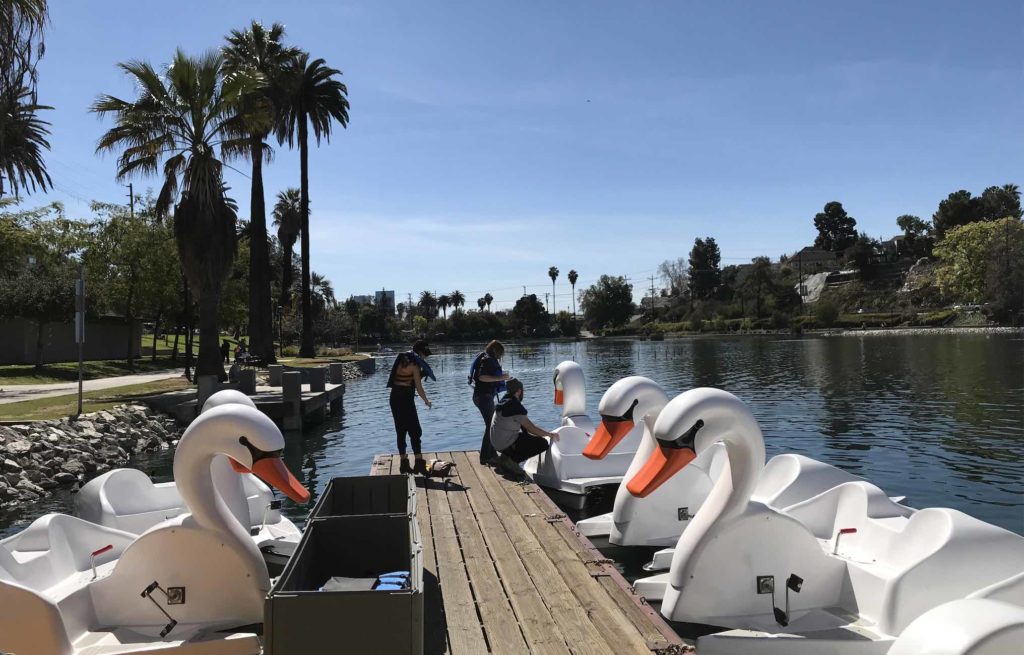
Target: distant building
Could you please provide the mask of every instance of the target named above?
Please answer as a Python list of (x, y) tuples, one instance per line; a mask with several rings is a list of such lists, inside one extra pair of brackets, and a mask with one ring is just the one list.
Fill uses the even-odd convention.
[(375, 292), (374, 299), (374, 304), (384, 313), (391, 315), (395, 313), (396, 304), (395, 303), (395, 290), (381, 290)]
[(809, 246), (802, 249), (790, 257), (788, 261), (789, 265), (795, 268), (799, 268), (805, 274), (835, 270), (838, 268), (838, 261), (835, 253)]
[(352, 295), (351, 300), (360, 305), (370, 305), (374, 304), (374, 297), (369, 295)]

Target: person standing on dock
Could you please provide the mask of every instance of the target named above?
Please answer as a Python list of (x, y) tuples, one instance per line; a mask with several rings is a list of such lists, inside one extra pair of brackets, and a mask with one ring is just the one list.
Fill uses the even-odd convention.
[(521, 463), (547, 450), (553, 441), (558, 441), (558, 435), (538, 427), (527, 418), (527, 411), (522, 403), (524, 388), (520, 380), (513, 378), (507, 381), (507, 392), (495, 408), (490, 433), (493, 448), (500, 453), (497, 469), (509, 475), (518, 476), (522, 474)]
[(480, 463), (486, 465), (496, 465), (498, 461), (498, 454), (493, 447), (490, 439), (491, 424), (495, 409), (495, 398), (504, 388), (505, 382), (511, 378), (501, 370), (500, 361), (504, 353), (504, 347), (498, 340), (491, 340), (470, 366), (469, 383), (474, 386), (473, 401), (480, 412), (484, 421), (485, 427), (480, 449)]
[[(421, 440), (422, 432), (415, 404), (415, 393), (419, 395), (429, 409), (432, 405), (423, 388), (422, 381), (423, 376), (435, 379), (431, 369), (424, 359), (431, 355), (428, 343), (422, 339), (414, 343), (411, 351), (400, 353), (394, 363), (386, 386), (391, 389), (389, 402), (397, 435), (397, 446), (400, 457), (400, 472), (404, 474), (412, 472), (427, 475), (428, 471), (421, 453)], [(407, 434), (411, 442), (415, 461), (411, 468), (406, 456), (406, 438)]]

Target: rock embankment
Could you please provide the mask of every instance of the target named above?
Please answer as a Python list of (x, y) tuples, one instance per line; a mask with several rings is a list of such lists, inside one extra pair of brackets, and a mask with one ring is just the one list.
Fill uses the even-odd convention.
[(6, 508), (34, 501), (55, 487), (75, 484), (111, 469), (125, 465), (134, 453), (166, 449), (175, 445), (181, 434), (173, 418), (140, 405), (124, 405), (109, 410), (86, 414), (74, 419), (47, 420), (20, 425), (0, 426), (0, 507)]

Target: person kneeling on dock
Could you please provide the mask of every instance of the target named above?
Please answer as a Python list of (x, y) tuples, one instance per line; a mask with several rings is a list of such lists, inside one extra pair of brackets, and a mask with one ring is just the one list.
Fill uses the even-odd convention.
[(520, 380), (513, 378), (507, 381), (507, 392), (495, 407), (490, 430), (490, 438), (493, 446), (500, 454), (498, 469), (507, 474), (518, 476), (522, 474), (521, 463), (547, 450), (552, 441), (558, 441), (558, 435), (538, 427), (527, 418), (527, 410), (522, 403), (524, 388)]

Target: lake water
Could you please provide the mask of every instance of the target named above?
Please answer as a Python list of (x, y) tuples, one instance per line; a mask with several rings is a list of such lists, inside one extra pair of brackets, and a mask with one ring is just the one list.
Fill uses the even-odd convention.
[[(583, 366), (587, 379), (588, 412), (594, 417), (602, 392), (619, 378), (635, 374), (648, 376), (663, 385), (671, 396), (696, 386), (717, 386), (736, 394), (749, 404), (764, 433), (768, 456), (785, 452), (799, 452), (863, 476), (892, 495), (905, 495), (913, 507), (943, 506), (955, 508), (1024, 535), (1024, 340), (1018, 335), (970, 335), (928, 334), (911, 336), (773, 337), (699, 338), (658, 342), (606, 341), (509, 346), (504, 365), (527, 385), (525, 403), (534, 422), (547, 427), (558, 426), (558, 409), (552, 403), (552, 370), (559, 361), (573, 358)], [(332, 476), (366, 474), (374, 454), (396, 451), (383, 371), (349, 384), (345, 400), (346, 413), (300, 436), (290, 436), (285, 461), (316, 495)], [(418, 401), (426, 451), (476, 450), (482, 435), (482, 421), (472, 401), (465, 375), (480, 346), (437, 346), (431, 361), (438, 379), (426, 385), (435, 409), (427, 411)], [(70, 495), (65, 493), (17, 514), (0, 517), (0, 536), (13, 532), (44, 511), (69, 511)], [(168, 454), (140, 458), (137, 465), (164, 480), (170, 472)], [(303, 519), (308, 510), (286, 502), (286, 511), (295, 519)]]

